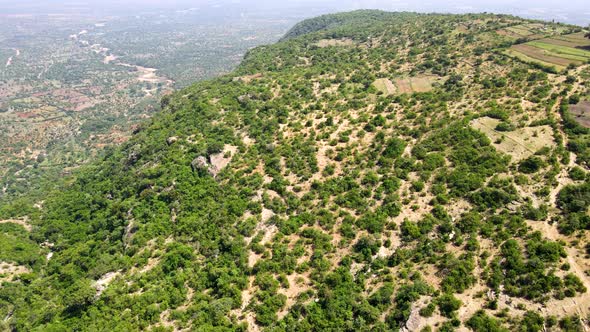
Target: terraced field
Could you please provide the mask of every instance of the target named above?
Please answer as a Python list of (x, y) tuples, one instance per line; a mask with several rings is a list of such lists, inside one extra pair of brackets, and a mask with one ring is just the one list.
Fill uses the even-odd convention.
[(506, 53), (521, 60), (528, 62), (534, 62), (546, 66), (552, 66), (559, 70), (571, 65), (580, 65), (590, 61), (590, 40), (586, 39), (583, 32), (570, 34), (561, 36), (556, 36), (535, 40), (522, 44), (518, 44), (511, 47)]
[(559, 45), (574, 48), (581, 48), (586, 50), (590, 50), (590, 39), (585, 37), (583, 32), (576, 33), (567, 35), (559, 36), (554, 37), (547, 41), (555, 45)]
[(552, 26), (540, 23), (531, 23), (529, 24), (522, 24), (504, 28), (497, 31), (498, 34), (504, 36), (511, 37), (515, 39), (522, 38), (534, 39), (538, 39), (549, 36), (562, 34), (566, 31), (566, 27)]
[(543, 37), (541, 36), (543, 35), (539, 34), (538, 27), (530, 25), (521, 25), (519, 26), (509, 27), (505, 29), (511, 35), (519, 37), (517, 38), (526, 37), (534, 38), (537, 37)]

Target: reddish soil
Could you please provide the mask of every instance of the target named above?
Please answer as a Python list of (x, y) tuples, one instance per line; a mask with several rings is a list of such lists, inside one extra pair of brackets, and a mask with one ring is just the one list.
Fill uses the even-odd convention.
[(409, 94), (413, 93), (413, 88), (412, 90), (411, 84), (409, 79), (397, 79), (399, 80), (395, 80), (395, 84), (397, 87), (399, 92), (402, 93), (409, 93)]
[(38, 115), (34, 113), (28, 112), (26, 113), (16, 113), (17, 117), (21, 119), (26, 119), (38, 117)]

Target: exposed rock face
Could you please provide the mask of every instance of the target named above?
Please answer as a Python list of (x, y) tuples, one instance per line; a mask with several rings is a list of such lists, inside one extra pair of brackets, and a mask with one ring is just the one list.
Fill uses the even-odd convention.
[(409, 316), (407, 322), (406, 320), (405, 327), (400, 328), (400, 331), (405, 332), (409, 332), (418, 330), (419, 324), (420, 326), (421, 317), (419, 313), (419, 308), (415, 305), (413, 305)]
[(193, 171), (208, 171), (210, 165), (209, 164), (207, 160), (204, 156), (198, 156), (198, 157), (194, 159), (191, 163), (191, 164)]
[(218, 170), (216, 166), (210, 164), (204, 156), (199, 156), (192, 161), (191, 164), (193, 171), (198, 172), (206, 172), (213, 176), (214, 177), (218, 174)]
[(193, 171), (206, 171), (214, 177), (216, 177), (219, 172), (228, 165), (231, 160), (231, 156), (237, 151), (237, 147), (228, 145), (226, 145), (223, 151), (219, 153), (213, 154), (209, 157), (209, 161), (205, 156), (199, 156), (192, 161), (191, 164)]
[(167, 140), (167, 144), (170, 145), (171, 145), (177, 141), (178, 141), (178, 137), (172, 136), (174, 137), (169, 137)]
[(108, 286), (116, 277), (120, 275), (120, 271), (113, 271), (115, 272), (110, 272), (106, 274), (94, 283), (94, 286), (97, 292), (96, 297), (96, 298), (100, 297), (100, 296)]
[(216, 177), (219, 172), (219, 169), (213, 165), (209, 165), (208, 170), (209, 174), (213, 176), (214, 177)]
[(130, 150), (127, 157), (127, 164), (130, 165), (131, 165), (135, 164), (138, 160), (140, 156), (141, 152), (140, 153), (141, 145), (137, 144), (138, 145), (133, 146)]

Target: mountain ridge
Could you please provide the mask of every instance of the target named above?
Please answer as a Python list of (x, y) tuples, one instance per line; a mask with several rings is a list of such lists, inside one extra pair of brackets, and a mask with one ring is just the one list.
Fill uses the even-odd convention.
[[(162, 99), (163, 111), (136, 130), (130, 141), (81, 170), (64, 191), (50, 194), (44, 202), (17, 202), (0, 210), (3, 219), (27, 215), (31, 233), (5, 222), (0, 225), (16, 245), (0, 257), (30, 269), (0, 287), (0, 300), (5, 327), (15, 330), (354, 330), (449, 330), (502, 331), (512, 328), (576, 330), (586, 325), (589, 262), (581, 254), (587, 241), (589, 193), (587, 178), (587, 131), (567, 112), (572, 96), (587, 97), (586, 81), (590, 75), (586, 63), (559, 71), (513, 58), (502, 51), (522, 42), (504, 33), (506, 29), (538, 23), (503, 15), (431, 15), (362, 11), (328, 16), (296, 26), (280, 43), (251, 50), (235, 73), (195, 85)], [(549, 36), (569, 36), (575, 27), (548, 23), (535, 28)], [(368, 16), (376, 21), (358, 26)]]

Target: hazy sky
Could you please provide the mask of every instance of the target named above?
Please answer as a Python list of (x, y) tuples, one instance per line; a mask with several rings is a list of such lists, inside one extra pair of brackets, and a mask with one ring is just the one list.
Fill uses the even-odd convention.
[(306, 17), (322, 13), (365, 8), (376, 8), (393, 11), (441, 12), (450, 13), (481, 12), (490, 12), (512, 14), (525, 17), (543, 19), (585, 25), (590, 24), (590, 0), (569, 0), (565, 1), (547, 0), (428, 0), (424, 1), (408, 0), (10, 0), (0, 0), (0, 14), (12, 14), (33, 13), (37, 14), (60, 13), (101, 14), (131, 14), (138, 12), (161, 9), (178, 10), (191, 8), (227, 10), (229, 7), (255, 14), (258, 10), (262, 14), (269, 12), (287, 17), (301, 16)]

